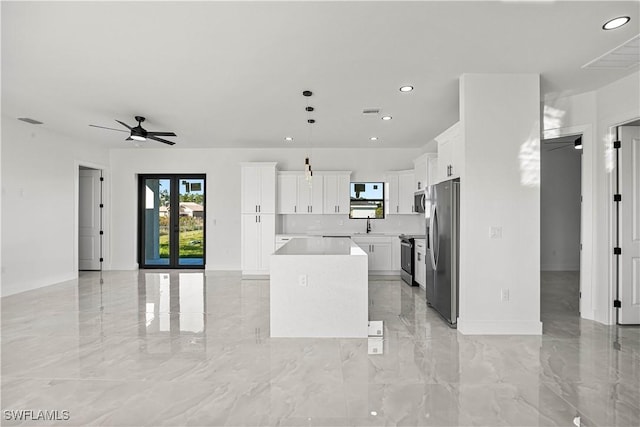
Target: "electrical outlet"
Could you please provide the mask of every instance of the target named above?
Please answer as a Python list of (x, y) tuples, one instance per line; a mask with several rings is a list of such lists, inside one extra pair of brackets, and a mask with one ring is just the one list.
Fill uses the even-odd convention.
[(299, 286), (306, 287), (308, 284), (308, 279), (307, 275), (301, 274), (303, 275), (299, 275)]
[(509, 300), (509, 289), (507, 288), (505, 288), (501, 290), (501, 301), (504, 302), (508, 302)]

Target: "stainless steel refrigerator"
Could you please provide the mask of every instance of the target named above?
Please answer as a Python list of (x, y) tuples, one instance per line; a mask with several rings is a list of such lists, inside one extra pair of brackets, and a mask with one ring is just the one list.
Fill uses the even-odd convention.
[(427, 260), (427, 272), (426, 297), (428, 306), (434, 309), (448, 322), (451, 327), (456, 327), (458, 314), (459, 243), (459, 217), (460, 183), (459, 179), (454, 179), (431, 186), (427, 192), (431, 202), (431, 212), (427, 227), (430, 262)]

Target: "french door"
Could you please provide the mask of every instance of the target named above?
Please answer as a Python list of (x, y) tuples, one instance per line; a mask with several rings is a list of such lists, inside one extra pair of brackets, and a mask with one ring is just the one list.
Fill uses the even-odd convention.
[(141, 268), (181, 268), (204, 269), (205, 264), (206, 208), (206, 177), (202, 174), (153, 174), (155, 175), (139, 175), (139, 250), (138, 261)]

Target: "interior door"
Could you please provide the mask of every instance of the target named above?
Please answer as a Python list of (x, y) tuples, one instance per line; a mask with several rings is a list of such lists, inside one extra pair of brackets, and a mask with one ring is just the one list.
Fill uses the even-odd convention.
[(101, 230), (102, 226), (101, 207), (102, 203), (101, 170), (82, 168), (79, 171), (79, 185), (78, 216), (79, 229), (78, 230), (78, 266), (79, 270), (101, 270)]
[(619, 297), (621, 304), (618, 320), (619, 324), (640, 324), (640, 126), (622, 126), (620, 130), (621, 147), (619, 161), (620, 194), (623, 196), (620, 205), (620, 245), (622, 250), (619, 286)]

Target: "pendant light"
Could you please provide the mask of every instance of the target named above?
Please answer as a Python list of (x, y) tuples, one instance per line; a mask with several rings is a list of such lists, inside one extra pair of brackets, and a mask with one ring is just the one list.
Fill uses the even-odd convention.
[[(306, 105), (305, 110), (307, 113), (307, 119), (309, 134), (308, 138), (309, 140), (309, 153), (305, 157), (304, 167), (305, 179), (311, 186), (313, 174), (310, 161), (310, 154), (312, 147), (312, 126), (316, 121), (310, 117), (310, 113), (314, 111), (314, 108), (307, 103), (307, 107)], [(312, 92), (308, 90), (303, 91), (303, 96), (307, 97), (307, 98), (312, 96)]]

